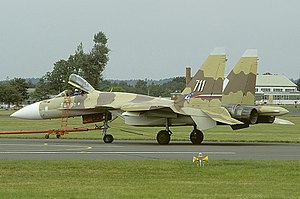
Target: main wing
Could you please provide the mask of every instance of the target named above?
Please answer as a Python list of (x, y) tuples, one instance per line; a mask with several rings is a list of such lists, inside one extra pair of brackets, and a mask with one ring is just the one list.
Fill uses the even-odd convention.
[[(145, 121), (146, 119), (150, 120), (151, 119), (156, 120), (159, 118), (164, 118), (158, 121), (157, 126), (159, 126), (158, 124), (164, 125), (166, 118), (170, 119), (171, 124), (174, 123), (174, 125), (179, 123), (183, 125), (195, 125), (201, 130), (209, 129), (215, 126), (217, 122), (226, 124), (230, 125), (243, 124), (243, 123), (231, 117), (228, 111), (223, 107), (210, 107), (202, 108), (182, 107), (176, 106), (172, 100), (167, 100), (157, 99), (150, 102), (136, 103), (131, 103), (123, 105), (120, 109), (125, 113), (121, 114), (125, 117), (136, 117), (136, 122), (140, 116), (141, 125), (143, 125), (142, 120)], [(187, 122), (192, 121), (192, 123), (183, 124), (183, 120)], [(190, 120), (186, 119), (190, 117)], [(134, 125), (139, 125), (138, 123)]]

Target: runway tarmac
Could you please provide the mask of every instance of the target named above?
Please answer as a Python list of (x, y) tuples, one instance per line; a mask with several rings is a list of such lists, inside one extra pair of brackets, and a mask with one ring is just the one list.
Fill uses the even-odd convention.
[(102, 140), (81, 140), (59, 139), (12, 139), (0, 138), (0, 159), (15, 159), (38, 160), (65, 160), (70, 159), (125, 160), (152, 160), (161, 159), (166, 160), (170, 159), (191, 160), (193, 156), (197, 156), (199, 152), (209, 156), (209, 160), (300, 160), (300, 143), (258, 143), (236, 142), (205, 142), (201, 145), (193, 145), (189, 142), (173, 141), (168, 145), (160, 145), (153, 141), (125, 141), (117, 140), (110, 144), (103, 143)]

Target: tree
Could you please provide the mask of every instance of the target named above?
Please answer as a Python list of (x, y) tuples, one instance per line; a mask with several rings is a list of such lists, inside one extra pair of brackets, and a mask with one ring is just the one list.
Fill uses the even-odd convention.
[(29, 85), (26, 81), (26, 79), (20, 78), (15, 78), (12, 80), (10, 80), (10, 83), (18, 93), (20, 93), (21, 96), (17, 99), (16, 100), (17, 103), (22, 103), (24, 100), (28, 99), (29, 95), (28, 95), (27, 91), (29, 87)]
[(103, 32), (100, 32), (96, 34), (95, 33), (93, 41), (95, 43), (92, 49), (91, 53), (84, 57), (87, 64), (83, 64), (82, 67), (82, 75), (90, 84), (95, 86), (97, 89), (100, 85), (99, 84), (102, 79), (102, 73), (105, 68), (106, 65), (109, 60), (108, 54), (110, 50), (107, 46), (107, 42), (108, 40)]
[(0, 101), (5, 103), (6, 104), (10, 107), (11, 104), (15, 103), (15, 99), (20, 97), (20, 93), (18, 93), (14, 87), (7, 81), (1, 84), (0, 85)]
[(64, 90), (68, 88), (68, 79), (70, 74), (74, 73), (79, 75), (86, 79), (90, 84), (96, 88), (100, 88), (100, 83), (102, 79), (102, 73), (109, 59), (108, 55), (110, 50), (107, 46), (107, 42), (108, 40), (103, 32), (98, 32), (100, 33), (95, 34), (93, 39), (94, 45), (90, 53), (86, 53), (84, 52), (82, 43), (79, 44), (76, 50), (74, 55), (70, 55), (68, 59), (66, 60), (63, 59), (55, 63), (52, 71), (47, 73), (45, 76), (45, 81), (49, 86), (49, 91), (55, 92)]
[(15, 78), (15, 79), (8, 81), (6, 81), (1, 84), (0, 85), (0, 101), (1, 101), (9, 105), (14, 104), (18, 105), (20, 104), (29, 97), (27, 91), (28, 87), (29, 88), (28, 84), (25, 79), (19, 78)]
[(170, 96), (171, 93), (177, 92), (181, 92), (185, 87), (185, 77), (176, 77), (172, 79), (172, 81), (162, 84), (162, 88), (161, 89), (162, 91), (161, 96)]
[(54, 64), (54, 67), (52, 72), (48, 72), (44, 77), (44, 83), (47, 83), (51, 94), (56, 94), (54, 93), (60, 92), (68, 88), (68, 81), (69, 75), (73, 72), (72, 67), (68, 66), (70, 65), (68, 61), (64, 60), (60, 60)]
[(157, 84), (155, 84), (152, 82), (148, 87), (149, 95), (152, 96), (161, 96), (161, 85)]
[(139, 80), (136, 82), (135, 89), (135, 93), (143, 94), (147, 95), (148, 93), (148, 89), (147, 82), (143, 80)]
[(299, 92), (300, 90), (300, 78), (299, 78), (296, 83), (297, 84), (297, 88)]
[(35, 87), (35, 91), (32, 93), (31, 97), (37, 101), (46, 100), (44, 99), (49, 99), (49, 95), (47, 94), (51, 93), (49, 91), (49, 84), (46, 83), (44, 78), (41, 78), (38, 83), (37, 83)]

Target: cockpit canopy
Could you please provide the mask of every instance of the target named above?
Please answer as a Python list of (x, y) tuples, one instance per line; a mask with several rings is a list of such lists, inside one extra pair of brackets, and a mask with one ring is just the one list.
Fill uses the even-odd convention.
[(78, 75), (74, 74), (71, 74), (69, 78), (69, 79), (68, 83), (75, 87), (88, 93), (90, 93), (95, 90), (87, 81)]

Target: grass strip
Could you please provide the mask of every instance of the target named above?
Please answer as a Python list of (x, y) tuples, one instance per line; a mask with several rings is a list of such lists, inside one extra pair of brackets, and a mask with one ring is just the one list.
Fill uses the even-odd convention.
[(2, 160), (0, 163), (0, 194), (1, 198), (200, 198), (299, 198), (300, 194), (300, 161), (212, 161), (207, 165), (203, 167), (196, 166), (192, 161), (178, 160), (128, 160), (124, 161), (110, 160), (68, 160), (64, 161), (54, 160), (47, 161), (25, 160), (18, 161), (10, 160)]

